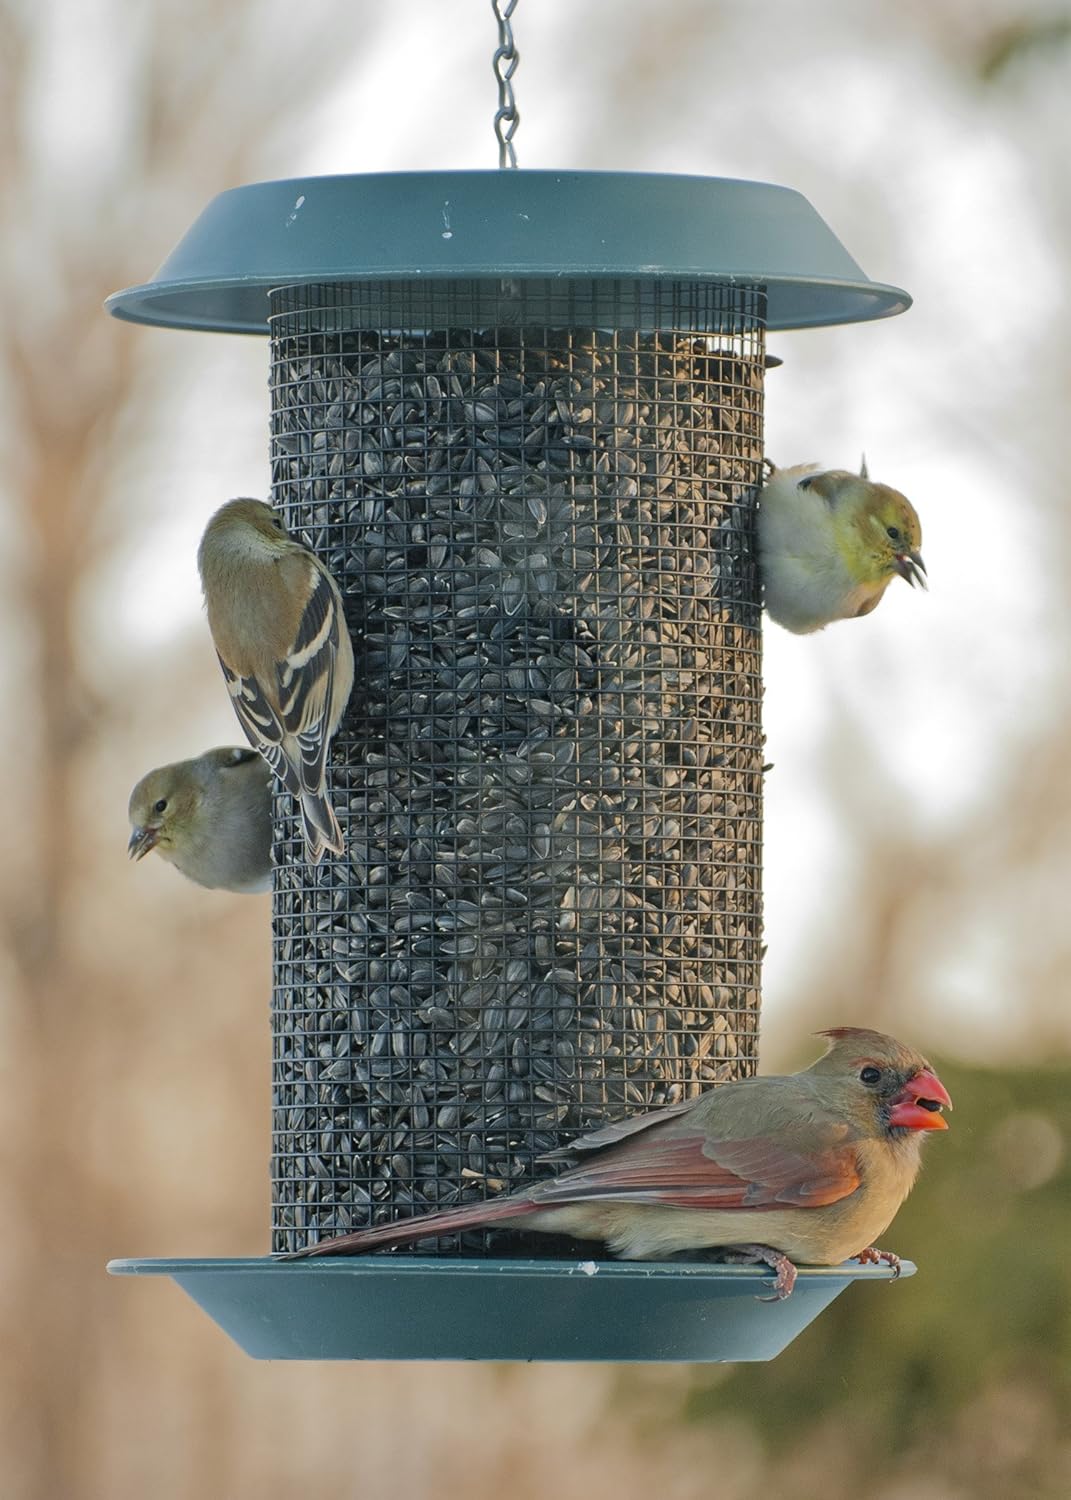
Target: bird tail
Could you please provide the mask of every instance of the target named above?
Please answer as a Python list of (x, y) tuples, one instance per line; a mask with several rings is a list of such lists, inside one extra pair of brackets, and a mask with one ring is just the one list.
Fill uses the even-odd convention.
[(286, 1260), (311, 1257), (361, 1254), (371, 1250), (389, 1248), (466, 1229), (473, 1229), (504, 1220), (521, 1217), (536, 1210), (538, 1206), (522, 1194), (435, 1212), (334, 1236), (298, 1251), (279, 1257)]
[(328, 849), (337, 854), (342, 854), (344, 850), (343, 835), (326, 791), (315, 792), (303, 787), (300, 794), (300, 803), (304, 838), (309, 861), (317, 864)]

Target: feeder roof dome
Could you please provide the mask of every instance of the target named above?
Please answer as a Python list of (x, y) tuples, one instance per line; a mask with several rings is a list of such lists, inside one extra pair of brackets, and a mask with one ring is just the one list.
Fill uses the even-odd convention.
[(767, 287), (769, 328), (775, 330), (861, 321), (894, 315), (911, 305), (904, 290), (869, 280), (807, 200), (792, 189), (750, 181), (648, 173), (494, 170), (327, 176), (256, 183), (225, 191), (212, 200), (149, 282), (115, 293), (105, 305), (118, 318), (165, 327), (267, 334), (270, 290), (285, 285), (372, 280), (439, 282), (485, 278), (727, 282)]

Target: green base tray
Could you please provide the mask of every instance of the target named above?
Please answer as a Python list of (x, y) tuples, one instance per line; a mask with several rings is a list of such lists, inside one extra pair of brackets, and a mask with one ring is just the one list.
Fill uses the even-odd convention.
[[(780, 1303), (760, 1301), (770, 1273), (762, 1268), (714, 1264), (432, 1258), (394, 1255), (369, 1258), (328, 1258), (291, 1262), (262, 1258), (178, 1259), (122, 1259), (109, 1262), (110, 1275), (170, 1275), (249, 1355), (261, 1359), (482, 1360), (733, 1362), (769, 1360), (777, 1355), (852, 1281), (890, 1280), (889, 1268), (853, 1264), (801, 1270), (792, 1296)], [(914, 1275), (915, 1266), (905, 1260), (902, 1275)]]

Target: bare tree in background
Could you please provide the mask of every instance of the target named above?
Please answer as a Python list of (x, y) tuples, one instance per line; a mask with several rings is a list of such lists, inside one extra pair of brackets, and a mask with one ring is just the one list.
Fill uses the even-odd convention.
[[(920, 371), (917, 387), (918, 422), (938, 425), (968, 462), (985, 463), (1003, 489), (1007, 509), (997, 524), (978, 597), (979, 617), (962, 627), (977, 634), (977, 659), (986, 664), (986, 632), (997, 631), (1016, 646), (1025, 673), (1044, 665), (1044, 684), (1036, 714), (1010, 722), (1004, 705), (1006, 664), (991, 661), (990, 691), (975, 702), (977, 740), (1000, 747), (972, 807), (938, 821), (915, 812), (898, 763), (898, 746), (869, 736), (848, 683), (828, 683), (828, 726), (820, 755), (831, 816), (850, 833), (849, 874), (834, 895), (827, 968), (812, 975), (805, 1002), (813, 1016), (949, 1034), (939, 1018), (950, 985), (973, 985), (981, 1008), (976, 1029), (968, 1015), (953, 1033), (966, 1048), (1020, 1061), (1071, 1054), (1071, 1028), (1066, 993), (1071, 956), (1065, 897), (1071, 874), (1071, 673), (1068, 668), (1071, 633), (1071, 514), (1067, 492), (1071, 437), (1064, 415), (1071, 392), (1071, 357), (1065, 308), (1059, 296), (1037, 323), (1014, 295), (1007, 320), (996, 312), (1007, 290), (1030, 278), (1010, 265), (1004, 283), (988, 286), (962, 338), (982, 351), (968, 389)], [(945, 63), (947, 98), (976, 109), (1021, 169), (1038, 244), (1054, 267), (1065, 267), (1071, 257), (1071, 196), (1060, 124), (1066, 102), (1071, 23), (1067, 17), (997, 5), (975, 8), (950, 5), (917, 6), (913, 22)], [(1005, 598), (1002, 547), (1026, 536), (1031, 548), (1033, 617), (1024, 620)], [(935, 752), (940, 750), (941, 724), (933, 724)], [(1002, 357), (1013, 341), (1020, 345), (1014, 357)], [(953, 552), (945, 566), (963, 565)]]
[[(2, 1020), (7, 1065), (2, 1109), (6, 1260), (0, 1307), (13, 1388), (6, 1404), (6, 1495), (71, 1500), (85, 1493), (86, 1420), (93, 1422), (92, 1390), (102, 1370), (92, 1344), (101, 1316), (103, 1265), (125, 1210), (93, 1135), (102, 1093), (131, 1066), (117, 1018), (139, 1030), (138, 1008), (181, 1002), (176, 933), (160, 930), (153, 969), (125, 961), (120, 910), (110, 931), (86, 930), (88, 886), (108, 882), (107, 865), (88, 844), (100, 746), (137, 715), (138, 685), (118, 680), (106, 661), (87, 661), (82, 616), (88, 591), (123, 522), (119, 482), (126, 451), (184, 353), (172, 339), (148, 336), (103, 316), (102, 300), (121, 286), (142, 281), (215, 190), (255, 177), (303, 115), (355, 60), (355, 39), (375, 24), (381, 7), (304, 4), (299, 28), (289, 5), (242, 0), (157, 0), (149, 6), (59, 7), (4, 0), (0, 8), (0, 190), (5, 228), (0, 247), (0, 274), (8, 307), (0, 334), (0, 386), (4, 407), (2, 498), (6, 712), (1, 732), (8, 775), (0, 946), (7, 979)], [(122, 858), (122, 804), (108, 814)]]

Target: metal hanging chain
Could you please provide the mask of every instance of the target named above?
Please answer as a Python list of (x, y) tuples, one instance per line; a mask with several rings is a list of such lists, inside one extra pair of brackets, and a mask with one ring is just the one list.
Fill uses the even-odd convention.
[(516, 168), (517, 162), (513, 141), (520, 119), (513, 92), (512, 79), (519, 63), (510, 21), (519, 0), (492, 0), (492, 8), (498, 22), (499, 44), (493, 56), (493, 70), (498, 81), (499, 106), (494, 118), (494, 131), (499, 144), (499, 168)]

